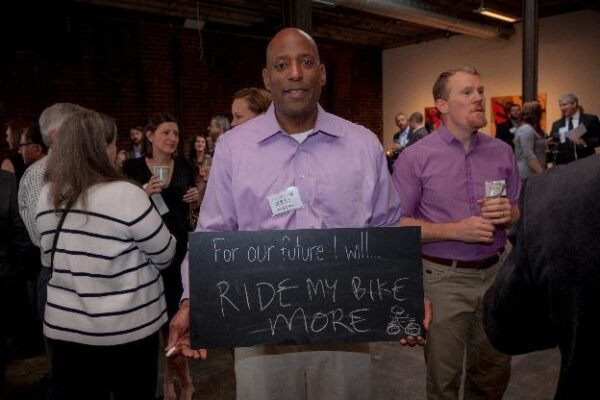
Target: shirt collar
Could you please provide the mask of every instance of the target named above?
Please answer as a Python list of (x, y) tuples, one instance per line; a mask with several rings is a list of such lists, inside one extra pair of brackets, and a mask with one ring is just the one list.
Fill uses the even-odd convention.
[[(321, 132), (328, 135), (336, 137), (343, 137), (344, 135), (343, 131), (337, 128), (337, 124), (335, 122), (335, 116), (323, 110), (319, 103), (318, 106), (317, 104), (318, 110), (317, 117), (314, 128), (314, 133)], [(274, 103), (272, 103), (264, 116), (264, 121), (263, 130), (259, 133), (257, 142), (262, 142), (277, 134), (285, 134), (278, 122), (276, 116)]]
[[(441, 136), (442, 140), (448, 144), (452, 143), (454, 141), (459, 144), (460, 144), (461, 148), (463, 146), (461, 142), (455, 137), (452, 134), (446, 126), (442, 123), (438, 129), (437, 133)], [(482, 132), (478, 131), (474, 134), (473, 140), (472, 140), (469, 148), (471, 148), (478, 143), (480, 134)]]

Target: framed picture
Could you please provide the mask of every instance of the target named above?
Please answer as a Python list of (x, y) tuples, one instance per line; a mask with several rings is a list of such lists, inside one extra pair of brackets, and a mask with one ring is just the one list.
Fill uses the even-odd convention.
[[(511, 103), (521, 106), (523, 105), (522, 97), (517, 95), (509, 95), (507, 96), (502, 96), (492, 97), (490, 110), (491, 114), (488, 126), (489, 133), (494, 137), (496, 133), (496, 126), (501, 123), (505, 122), (508, 118), (506, 107)], [(546, 115), (545, 111), (546, 107), (547, 97), (547, 93), (540, 93), (537, 100), (541, 105), (544, 112), (541, 121), (541, 126), (544, 131), (546, 131)]]
[(432, 132), (438, 128), (442, 122), (436, 107), (425, 107), (424, 112), (426, 129), (430, 132)]

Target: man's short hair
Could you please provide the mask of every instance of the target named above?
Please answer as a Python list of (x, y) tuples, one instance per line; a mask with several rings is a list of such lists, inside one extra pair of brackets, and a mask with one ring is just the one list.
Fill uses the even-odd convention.
[(424, 117), (422, 113), (418, 112), (415, 112), (411, 114), (409, 118), (409, 121), (412, 121), (418, 124), (422, 124), (424, 120)]
[(559, 98), (559, 103), (567, 103), (578, 104), (578, 99), (576, 95), (572, 93), (568, 93), (561, 95)]
[(230, 127), (230, 122), (228, 118), (224, 116), (220, 115), (216, 115), (218, 116), (213, 117), (213, 119), (218, 126), (225, 131), (229, 130), (231, 126)]
[(22, 135), (26, 140), (26, 142), (39, 145), (43, 154), (47, 154), (48, 148), (43, 139), (39, 125), (40, 124), (36, 122), (24, 130)]
[(51, 144), (50, 131), (58, 129), (66, 119), (77, 112), (86, 110), (86, 109), (76, 104), (68, 103), (56, 103), (44, 109), (39, 118), (39, 124), (43, 139), (45, 144), (50, 148)]
[(516, 106), (517, 107), (521, 108), (522, 107), (518, 104), (513, 102), (513, 101), (509, 101), (505, 103), (504, 108), (506, 114), (508, 115), (512, 109), (512, 108)]
[(447, 70), (441, 73), (436, 80), (433, 86), (433, 95), (434, 101), (441, 99), (445, 99), (447, 96), (447, 82), (450, 77), (459, 72), (464, 72), (473, 75), (480, 76), (479, 72), (473, 67), (465, 65), (458, 65)]

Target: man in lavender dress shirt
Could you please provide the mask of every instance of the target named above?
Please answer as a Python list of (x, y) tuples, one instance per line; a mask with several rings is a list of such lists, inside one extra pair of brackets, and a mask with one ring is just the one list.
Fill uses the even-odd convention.
[[(520, 189), (520, 178), (512, 149), (506, 143), (477, 131), (486, 125), (483, 90), (478, 72), (474, 68), (463, 66), (448, 70), (439, 76), (433, 87), (434, 100), (443, 122), (440, 128), (401, 153), (394, 167), (393, 179), (398, 191), (402, 205), (401, 226), (421, 226), (423, 246), (423, 266), (425, 295), (432, 301), (435, 318), (430, 327), (425, 352), (427, 367), (427, 394), (429, 400), (458, 398), (464, 359), (466, 354), (465, 399), (501, 399), (510, 377), (510, 358), (494, 350), (483, 331), (482, 320), (482, 296), (492, 282), (506, 255), (506, 228), (518, 218), (517, 201)], [(499, 181), (505, 196), (486, 197), (485, 181)]]
[[(316, 45), (312, 38), (300, 30), (289, 28), (279, 32), (269, 43), (263, 77), (265, 87), (272, 93), (273, 103), (266, 113), (234, 128), (223, 136), (216, 151), (196, 231), (243, 231), (388, 226), (396, 223), (400, 215), (400, 203), (387, 169), (385, 157), (381, 145), (374, 134), (365, 128), (325, 112), (317, 103), (326, 78)], [(370, 388), (370, 358), (367, 344), (332, 344), (334, 345), (266, 346), (235, 349), (237, 399), (368, 399)], [(180, 310), (172, 321), (168, 347), (177, 346), (178, 351), (187, 356), (201, 358), (206, 357), (206, 351), (189, 349), (188, 263), (186, 258), (182, 266), (184, 293)], [(279, 211), (271, 196), (292, 192), (294, 200), (293, 210)]]

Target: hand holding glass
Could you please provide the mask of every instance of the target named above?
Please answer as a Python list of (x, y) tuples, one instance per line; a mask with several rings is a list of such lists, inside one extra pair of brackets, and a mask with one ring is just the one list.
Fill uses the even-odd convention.
[(158, 177), (161, 181), (163, 187), (165, 187), (168, 185), (169, 177), (169, 166), (154, 166), (153, 169), (153, 175)]

